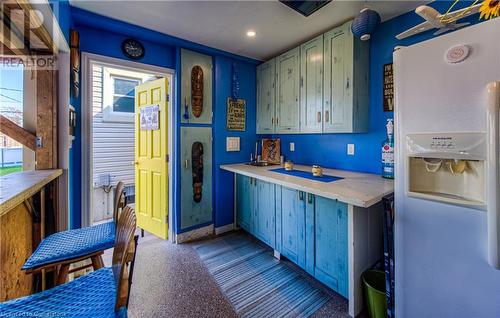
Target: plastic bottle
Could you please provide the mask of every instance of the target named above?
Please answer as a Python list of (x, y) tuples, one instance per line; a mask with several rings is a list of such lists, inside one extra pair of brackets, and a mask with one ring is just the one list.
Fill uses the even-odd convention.
[(394, 150), (393, 127), (393, 119), (387, 119), (387, 125), (386, 123), (387, 133), (387, 138), (382, 144), (382, 177), (389, 179), (394, 179)]

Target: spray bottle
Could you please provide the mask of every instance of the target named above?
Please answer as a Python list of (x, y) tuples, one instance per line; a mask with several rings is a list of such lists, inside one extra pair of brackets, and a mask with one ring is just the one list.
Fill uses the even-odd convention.
[(382, 177), (389, 179), (394, 179), (394, 149), (393, 126), (393, 119), (387, 119), (387, 125), (386, 123), (387, 133), (387, 138), (382, 144)]

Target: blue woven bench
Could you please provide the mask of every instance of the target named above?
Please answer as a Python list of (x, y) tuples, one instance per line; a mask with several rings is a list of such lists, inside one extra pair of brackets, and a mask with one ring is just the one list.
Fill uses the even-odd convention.
[(103, 268), (69, 282), (39, 293), (0, 303), (0, 317), (76, 317), (80, 318), (87, 317), (99, 318), (116, 317), (127, 317), (127, 306), (134, 266), (137, 241), (133, 239), (136, 225), (136, 220), (134, 210), (127, 206), (120, 216), (117, 224), (116, 241), (113, 253), (113, 267)]
[[(116, 187), (114, 199), (113, 221), (104, 223), (94, 226), (77, 229), (58, 232), (49, 236), (42, 240), (38, 246), (22, 267), (27, 273), (32, 273), (47, 268), (60, 266), (57, 276), (56, 284), (61, 284), (65, 282), (70, 271), (69, 267), (73, 263), (89, 258), (92, 260), (92, 266), (94, 270), (101, 269), (104, 265), (102, 259), (102, 255), (105, 250), (113, 247), (115, 242), (115, 226), (123, 197), (124, 184), (120, 180)], [(87, 265), (82, 268), (76, 268), (71, 271), (79, 270), (90, 265)]]

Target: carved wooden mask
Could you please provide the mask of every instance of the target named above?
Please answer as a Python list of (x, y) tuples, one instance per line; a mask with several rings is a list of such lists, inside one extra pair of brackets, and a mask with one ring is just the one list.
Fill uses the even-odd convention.
[(203, 144), (200, 142), (194, 142), (192, 145), (192, 149), (191, 153), (192, 157), (192, 161), (193, 195), (193, 200), (197, 203), (201, 202), (202, 197), (203, 175), (203, 153), (204, 155)]
[(203, 70), (199, 65), (195, 65), (191, 71), (191, 88), (192, 108), (193, 114), (196, 118), (200, 117), (203, 110)]

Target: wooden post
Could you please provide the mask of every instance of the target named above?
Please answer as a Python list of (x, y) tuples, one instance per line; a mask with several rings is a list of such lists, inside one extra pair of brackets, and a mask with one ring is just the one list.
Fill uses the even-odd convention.
[(36, 148), (36, 169), (39, 170), (57, 168), (57, 72), (52, 70), (37, 70), (37, 125), (36, 134), (41, 140), (41, 146)]

